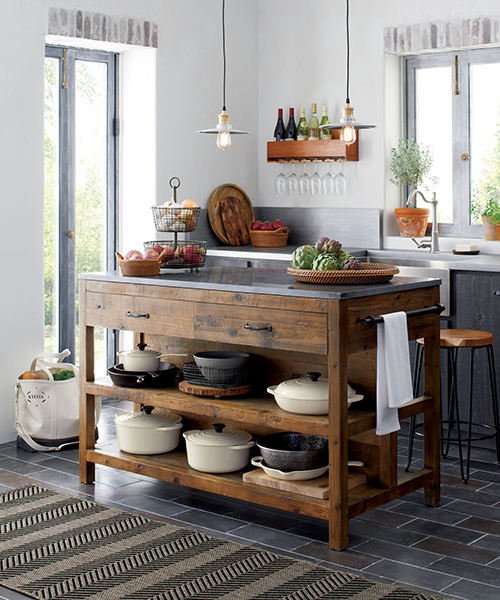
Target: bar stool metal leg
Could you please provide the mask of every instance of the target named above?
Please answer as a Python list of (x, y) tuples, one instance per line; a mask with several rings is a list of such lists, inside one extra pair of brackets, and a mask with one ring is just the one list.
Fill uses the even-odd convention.
[[(423, 365), (424, 345), (417, 343), (413, 377), (413, 394), (414, 398), (418, 397), (419, 384)], [(408, 471), (411, 465), (412, 459), (413, 447), (416, 425), (416, 417), (415, 415), (410, 418), (407, 460), (405, 471)]]

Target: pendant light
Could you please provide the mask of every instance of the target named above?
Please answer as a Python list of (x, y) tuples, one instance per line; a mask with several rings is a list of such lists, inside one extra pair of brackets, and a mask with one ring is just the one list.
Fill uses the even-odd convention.
[(346, 79), (346, 103), (343, 109), (343, 116), (338, 123), (323, 125), (319, 129), (341, 129), (340, 140), (346, 145), (350, 145), (356, 141), (356, 129), (366, 129), (375, 128), (375, 125), (358, 123), (354, 117), (354, 109), (350, 104), (350, 42), (349, 19), (349, 0), (346, 0), (346, 40), (347, 44)]
[(216, 144), (220, 149), (224, 150), (231, 146), (231, 135), (242, 134), (248, 134), (250, 132), (234, 129), (229, 122), (229, 115), (226, 110), (226, 54), (225, 31), (225, 0), (222, 0), (222, 40), (223, 62), (223, 101), (222, 112), (218, 115), (219, 122), (215, 128), (203, 130), (199, 130), (198, 133), (205, 134), (217, 134)]

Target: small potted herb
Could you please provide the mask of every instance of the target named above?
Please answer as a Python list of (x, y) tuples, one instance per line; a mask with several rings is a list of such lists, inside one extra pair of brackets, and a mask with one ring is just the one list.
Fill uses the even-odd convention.
[(478, 198), (479, 191), (475, 190), (469, 211), (475, 222), (481, 221), (483, 225), (485, 240), (494, 241), (500, 238), (500, 209), (499, 200), (500, 194), (496, 188), (483, 189), (481, 190), (486, 194), (486, 198), (482, 201)]
[[(400, 138), (397, 148), (391, 148), (391, 168), (393, 176), (389, 181), (393, 184), (412, 188), (416, 190), (422, 188), (428, 190), (426, 183), (437, 184), (437, 178), (429, 175), (432, 168), (433, 160), (432, 153), (429, 147), (418, 143), (411, 139)], [(430, 208), (416, 208), (416, 195), (410, 193), (404, 207), (395, 209), (401, 236), (408, 237), (424, 237), (430, 212)]]

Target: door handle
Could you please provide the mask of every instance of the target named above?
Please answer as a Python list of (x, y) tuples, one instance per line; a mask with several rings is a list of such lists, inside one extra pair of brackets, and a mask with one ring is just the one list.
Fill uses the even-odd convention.
[(67, 234), (68, 238), (70, 239), (74, 239), (76, 235), (75, 231), (73, 230), (69, 230)]
[(144, 318), (149, 319), (149, 313), (141, 314), (136, 313), (128, 311), (126, 311), (126, 315), (127, 317), (136, 318)]

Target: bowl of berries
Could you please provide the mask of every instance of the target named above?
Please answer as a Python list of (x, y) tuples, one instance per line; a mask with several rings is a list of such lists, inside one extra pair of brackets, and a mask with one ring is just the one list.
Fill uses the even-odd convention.
[(279, 218), (272, 222), (266, 221), (263, 222), (259, 220), (254, 221), (251, 226), (250, 234), (252, 245), (256, 247), (283, 247), (287, 245), (290, 231)]

